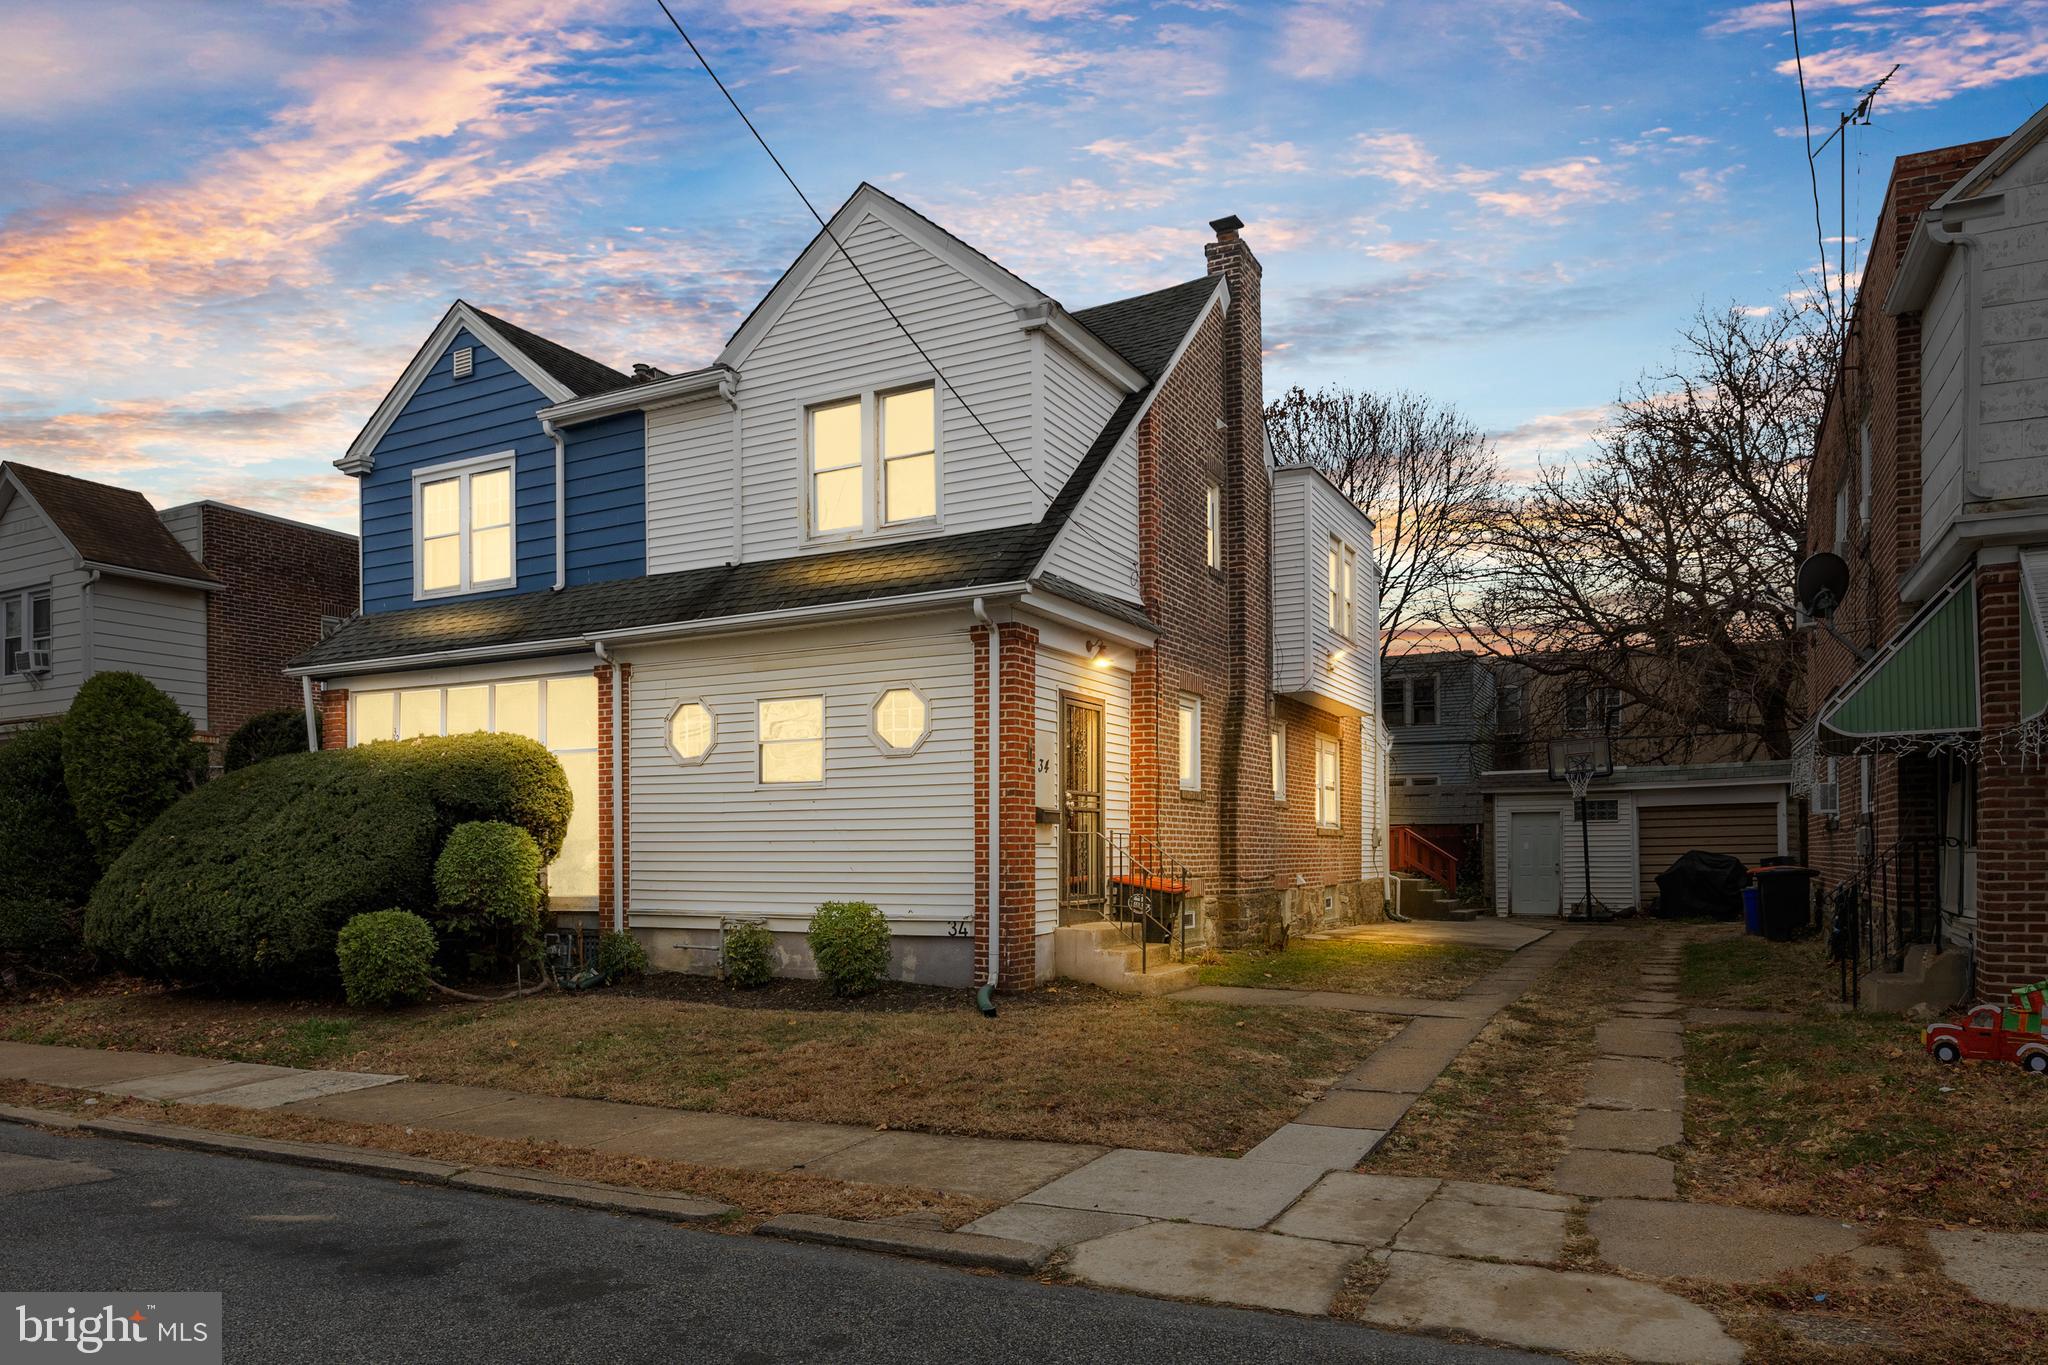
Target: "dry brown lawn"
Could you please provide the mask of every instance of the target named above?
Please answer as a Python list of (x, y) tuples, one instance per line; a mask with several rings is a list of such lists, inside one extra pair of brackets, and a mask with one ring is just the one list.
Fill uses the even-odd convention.
[(1060, 987), (1002, 999), (999, 1018), (982, 1019), (964, 996), (945, 997), (945, 1008), (741, 1009), (609, 992), (543, 996), (493, 1005), (435, 1004), (387, 1014), (295, 1002), (225, 1001), (133, 985), (0, 1006), (0, 1038), (406, 1074), (419, 1079), (727, 1113), (994, 1137), (1075, 1141), (1183, 1152), (1236, 1152), (1258, 1143), (1392, 1034), (1399, 1022), (1349, 1012), (1244, 1008), (1121, 998), (1087, 988)]
[(1510, 952), (1456, 944), (1411, 943), (1357, 939), (1297, 939), (1283, 949), (1248, 948), (1221, 953), (1201, 968), (1202, 985), (1265, 987), (1309, 991), (1331, 991), (1438, 999), (1454, 999), (1482, 977), (1509, 960)]
[(1638, 968), (1659, 929), (1628, 925), (1600, 929), (1565, 955), (1551, 972), (1500, 1013), (1420, 1098), (1364, 1167), (1376, 1174), (1408, 1174), (1546, 1187), (1562, 1150), (1594, 1051), (1594, 1028), (1614, 1006), (1636, 994)]

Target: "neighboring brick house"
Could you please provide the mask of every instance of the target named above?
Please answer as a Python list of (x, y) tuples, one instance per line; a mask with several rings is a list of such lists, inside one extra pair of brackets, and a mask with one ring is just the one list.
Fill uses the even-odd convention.
[[(1174, 937), (1233, 941), (1342, 917), (1379, 916), (1383, 900), (1385, 740), (1376, 712), (1378, 599), (1368, 522), (1319, 473), (1268, 468), (1262, 424), (1260, 268), (1234, 217), (1216, 220), (1202, 275), (1172, 287), (1073, 312), (886, 194), (862, 185), (707, 366), (689, 371), (615, 370), (458, 301), (339, 465), (362, 482), (365, 615), (293, 662), (292, 673), (323, 684), (328, 744), (484, 729), (532, 734), (560, 757), (577, 800), (563, 856), (548, 870), (552, 907), (632, 929), (662, 966), (709, 969), (728, 920), (765, 922), (787, 973), (812, 970), (802, 930), (821, 900), (866, 898), (891, 919), (896, 977), (951, 984), (1034, 985), (1063, 970), (1136, 990), (1119, 944), (1138, 913), (1163, 914)], [(868, 288), (905, 310), (914, 346)]]
[(102, 671), (134, 671), (152, 680), (180, 704), (202, 736), (222, 740), (254, 713), (299, 704), (300, 686), (282, 672), (285, 662), (355, 611), (358, 567), (354, 537), (210, 501), (157, 512), (140, 493), (10, 462), (0, 466), (0, 602), (6, 638), (0, 656), (0, 727), (62, 715), (83, 681)]
[(1845, 559), (1849, 585), (1832, 623), (1849, 644), (1817, 630), (1811, 637), (1807, 674), (1812, 709), (1810, 855), (1829, 886), (1860, 882), (1874, 914), (1862, 922), (1866, 1004), (1949, 1003), (1971, 988), (1985, 996), (2048, 975), (2048, 766), (2043, 763), (2043, 713), (2048, 710), (2048, 410), (2039, 395), (2048, 388), (2048, 290), (2039, 243), (2047, 233), (2048, 108), (2011, 136), (1899, 157), (1869, 243), (1868, 261), (1813, 465), (1807, 551)]

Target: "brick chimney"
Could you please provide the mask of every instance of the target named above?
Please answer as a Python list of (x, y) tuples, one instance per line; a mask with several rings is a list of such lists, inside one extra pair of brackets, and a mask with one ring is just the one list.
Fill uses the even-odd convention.
[(1239, 924), (1264, 918), (1275, 866), (1275, 819), (1271, 791), (1269, 735), (1272, 721), (1270, 657), (1271, 520), (1270, 495), (1263, 428), (1263, 337), (1261, 319), (1261, 265), (1242, 236), (1243, 221), (1234, 214), (1211, 221), (1216, 240), (1204, 246), (1208, 272), (1225, 278), (1230, 295), (1222, 348), (1223, 535), (1228, 612), (1229, 686), (1224, 717), (1225, 750), (1220, 761), (1221, 895), (1236, 901)]

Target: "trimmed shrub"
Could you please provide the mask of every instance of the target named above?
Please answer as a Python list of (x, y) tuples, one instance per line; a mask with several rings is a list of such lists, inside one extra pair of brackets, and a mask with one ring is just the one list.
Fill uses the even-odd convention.
[(194, 742), (194, 724), (167, 694), (137, 673), (99, 673), (81, 686), (61, 725), (65, 783), (81, 824), (102, 867), (108, 866), (165, 810), (195, 784), (205, 765), (204, 749)]
[(879, 908), (870, 903), (833, 901), (821, 904), (812, 918), (807, 935), (819, 975), (837, 996), (855, 996), (869, 992), (882, 980), (891, 959), (890, 930)]
[[(436, 859), (446, 832), (471, 819), (534, 820), (558, 847), (567, 810), (567, 785), (559, 766), (538, 744), (514, 736), (473, 735), (453, 740), (411, 741), (278, 757), (222, 776), (173, 806), (108, 869), (86, 909), (85, 940), (95, 952), (150, 977), (226, 988), (319, 989), (335, 981), (337, 931), (355, 915), (388, 908), (432, 911)], [(503, 808), (480, 810), (480, 793), (498, 793)]]
[(595, 966), (607, 982), (644, 975), (649, 965), (646, 950), (633, 935), (627, 932), (612, 931), (601, 936), (596, 957)]
[(10, 895), (0, 899), (0, 968), (63, 975), (77, 968), (86, 958), (80, 923), (83, 913), (72, 905), (43, 897)]
[(519, 826), (498, 821), (470, 821), (454, 828), (435, 863), (434, 882), (438, 907), (450, 913), (518, 925), (538, 914), (542, 894), (539, 882), (542, 863), (538, 846), (530, 834)]
[(425, 920), (407, 910), (390, 909), (353, 916), (337, 935), (337, 959), (348, 1003), (360, 1007), (381, 1007), (421, 999), (431, 990), (431, 964), (437, 947), (434, 933)]
[(733, 923), (724, 933), (722, 974), (728, 983), (740, 989), (752, 989), (765, 985), (772, 979), (775, 954), (772, 933), (763, 925), (751, 922)]
[(288, 708), (261, 713), (250, 718), (229, 737), (224, 752), (224, 770), (233, 772), (269, 758), (308, 751), (306, 717), (303, 710)]
[(46, 723), (25, 728), (0, 747), (0, 898), (54, 901), (69, 906), (82, 906), (99, 874), (99, 866), (70, 799), (64, 777), (61, 725)]

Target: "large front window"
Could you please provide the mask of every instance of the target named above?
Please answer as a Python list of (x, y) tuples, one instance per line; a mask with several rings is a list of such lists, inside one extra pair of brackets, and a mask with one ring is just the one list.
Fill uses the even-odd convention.
[(4, 602), (4, 672), (11, 677), (39, 673), (48, 670), (52, 635), (51, 618), (51, 595), (48, 589), (32, 589), (6, 595)]
[(596, 898), (599, 831), (597, 681), (593, 675), (572, 675), (553, 678), (356, 692), (350, 697), (353, 713), (352, 744), (481, 731), (525, 735), (546, 747), (563, 766), (572, 797), (572, 813), (560, 855), (548, 868), (549, 893), (557, 905)]
[(934, 387), (930, 384), (888, 392), (871, 392), (809, 408), (806, 415), (808, 529), (813, 536), (839, 536), (935, 520), (939, 511), (937, 418)]
[(510, 586), (514, 581), (514, 472), (510, 454), (451, 469), (432, 467), (415, 473), (415, 503), (417, 595), (443, 595)]

